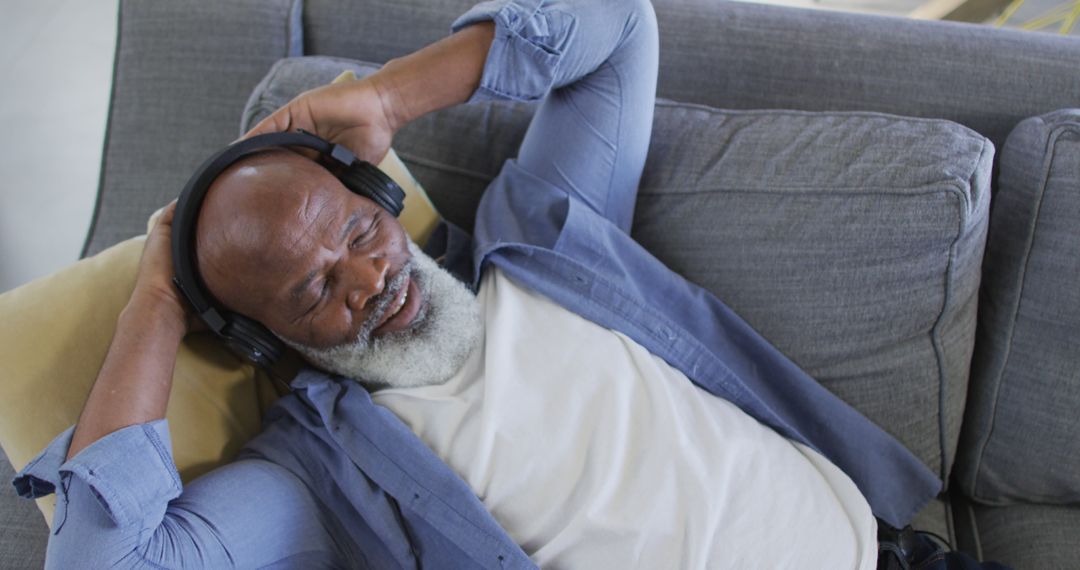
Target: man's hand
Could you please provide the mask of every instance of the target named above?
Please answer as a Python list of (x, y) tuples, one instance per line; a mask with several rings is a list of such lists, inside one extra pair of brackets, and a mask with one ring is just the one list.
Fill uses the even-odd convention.
[(125, 312), (154, 313), (167, 324), (176, 328), (181, 334), (205, 328), (192, 312), (173, 281), (174, 271), (171, 249), (172, 224), (177, 203), (176, 199), (159, 212), (148, 234), (141, 257), (134, 290)]
[(395, 118), (386, 88), (380, 85), (381, 78), (374, 75), (359, 80), (327, 85), (303, 93), (261, 121), (242, 138), (248, 138), (255, 135), (304, 129), (332, 142), (346, 146), (360, 159), (376, 164), (380, 162), (389, 150), (394, 133), (400, 125), (394, 122)]
[(176, 213), (176, 200), (166, 206), (146, 237), (146, 242), (143, 246), (143, 256), (139, 260), (138, 272), (135, 278), (135, 287), (124, 311), (155, 314), (167, 324), (176, 327), (182, 335), (188, 333), (194, 325), (193, 316), (173, 281), (173, 254), (172, 249), (173, 217)]

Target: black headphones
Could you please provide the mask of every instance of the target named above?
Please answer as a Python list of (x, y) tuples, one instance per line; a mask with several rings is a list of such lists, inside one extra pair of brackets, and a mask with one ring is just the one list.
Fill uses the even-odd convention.
[[(175, 273), (174, 282), (202, 321), (229, 346), (245, 358), (265, 368), (272, 367), (285, 353), (285, 344), (259, 322), (223, 308), (207, 289), (197, 270), (195, 251), (196, 224), (203, 201), (213, 181), (229, 166), (241, 158), (275, 147), (302, 147), (315, 150), (329, 163), (328, 169), (351, 191), (373, 201), (397, 218), (403, 208), (404, 191), (388, 176), (372, 164), (358, 159), (344, 146), (332, 143), (303, 130), (295, 132), (264, 134), (234, 143), (218, 152), (201, 165), (189, 180), (178, 200), (172, 228), (172, 251)], [(340, 174), (330, 168), (341, 167)]]

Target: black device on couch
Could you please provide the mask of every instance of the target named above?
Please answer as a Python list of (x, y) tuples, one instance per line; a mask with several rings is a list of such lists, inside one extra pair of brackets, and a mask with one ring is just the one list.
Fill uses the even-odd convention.
[(404, 192), (392, 179), (372, 164), (356, 158), (354, 154), (342, 145), (332, 143), (306, 131), (265, 134), (231, 144), (206, 160), (192, 175), (178, 199), (172, 229), (172, 251), (176, 285), (202, 321), (231, 348), (246, 359), (265, 368), (273, 366), (285, 352), (285, 344), (259, 322), (225, 309), (208, 291), (198, 272), (195, 251), (196, 224), (201, 206), (212, 183), (227, 167), (242, 158), (267, 149), (282, 147), (301, 147), (318, 151), (325, 167), (351, 191), (373, 201), (396, 217), (403, 211)]

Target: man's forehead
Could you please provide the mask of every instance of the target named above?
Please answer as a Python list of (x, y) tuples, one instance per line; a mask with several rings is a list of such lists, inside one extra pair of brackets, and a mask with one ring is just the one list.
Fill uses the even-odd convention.
[(338, 213), (344, 206), (348, 193), (330, 173), (312, 161), (290, 151), (272, 151), (248, 157), (231, 166), (214, 182), (203, 205), (198, 223), (197, 252), (201, 271), (208, 284), (230, 298), (240, 294), (247, 298), (266, 301), (280, 291), (283, 279), (294, 280), (297, 272), (304, 276), (313, 269), (306, 257), (325, 232), (332, 231), (336, 235), (341, 228)]
[(268, 224), (272, 227), (298, 223), (309, 225), (318, 222), (324, 209), (343, 199), (349, 193), (334, 176), (315, 162), (291, 151), (273, 150), (246, 157), (225, 170), (212, 186), (203, 207), (200, 221), (230, 225), (255, 226)]

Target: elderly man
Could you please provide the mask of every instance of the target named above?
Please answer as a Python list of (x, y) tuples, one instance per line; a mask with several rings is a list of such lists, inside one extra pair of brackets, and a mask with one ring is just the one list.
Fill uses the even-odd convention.
[[(712, 296), (666, 269), (628, 237), (635, 194), (648, 146), (656, 81), (657, 35), (648, 2), (533, 2), (481, 3), (453, 23), (454, 35), (388, 65), (365, 80), (309, 91), (258, 125), (251, 134), (305, 128), (376, 162), (386, 153), (396, 129), (419, 115), (472, 99), (507, 98), (542, 101), (515, 160), (509, 161), (483, 198), (472, 237), (446, 224), (422, 253), (388, 211), (347, 189), (325, 168), (290, 150), (270, 150), (237, 162), (215, 180), (197, 221), (198, 270), (213, 295), (231, 309), (260, 322), (319, 369), (302, 372), (236, 461), (182, 487), (172, 462), (164, 416), (179, 339), (196, 325), (171, 281), (170, 208), (147, 239), (137, 283), (81, 418), (20, 475), (27, 487), (60, 494), (48, 559), (53, 566), (248, 567), (656, 567), (873, 568), (878, 564), (878, 518), (901, 527), (941, 484), (899, 444), (808, 378)], [(894, 545), (924, 557), (934, 548), (917, 538)]]

